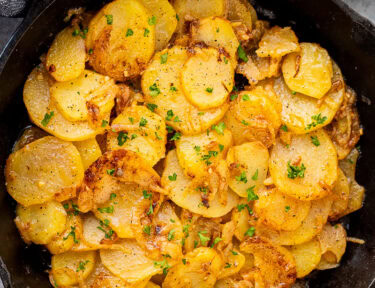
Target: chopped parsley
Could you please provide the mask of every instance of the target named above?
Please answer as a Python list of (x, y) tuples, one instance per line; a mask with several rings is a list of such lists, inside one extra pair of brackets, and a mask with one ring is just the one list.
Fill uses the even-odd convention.
[(303, 178), (304, 178), (304, 175), (306, 168), (302, 162), (301, 166), (295, 166), (290, 164), (291, 161), (288, 161), (287, 174), (288, 172), (288, 178), (293, 179), (298, 178), (296, 177)]
[(238, 94), (233, 94), (230, 96), (230, 100), (233, 101), (238, 98)]
[(79, 243), (79, 240), (76, 239), (76, 232), (75, 234), (76, 227), (72, 226), (71, 225), (71, 230), (66, 237), (63, 238), (63, 240), (67, 240), (71, 235), (75, 244), (76, 242), (76, 244)]
[(200, 146), (194, 146), (194, 150), (197, 152), (200, 152), (201, 148)]
[(179, 15), (177, 13), (176, 16), (177, 21), (180, 21)]
[(126, 37), (132, 36), (134, 34), (133, 30), (129, 28), (128, 30), (127, 28)]
[(241, 45), (240, 43), (237, 49), (237, 53), (239, 58), (245, 62), (249, 62), (247, 61), (249, 60), (242, 46)]
[(175, 235), (175, 229), (171, 229), (173, 230), (170, 230), (167, 237), (168, 241), (170, 241), (174, 239)]
[(146, 28), (144, 30), (144, 37), (148, 37), (148, 36), (150, 32), (150, 30)]
[(225, 268), (229, 268), (233, 265), (227, 262), (226, 263), (224, 267)]
[(107, 231), (108, 230), (104, 229), (109, 227), (109, 223), (110, 223), (108, 219), (104, 219), (104, 221), (100, 221), (100, 226), (97, 227), (97, 229), (98, 229), (105, 233), (105, 238), (107, 239), (111, 239), (112, 235), (113, 237), (114, 231), (111, 229), (109, 229), (107, 233)]
[[(187, 262), (185, 258), (183, 258), (182, 261), (182, 262), (185, 266)], [(177, 14), (176, 13), (176, 15), (177, 15)]]
[(134, 118), (132, 117), (128, 117), (129, 121), (133, 124), (134, 124)]
[(111, 204), (111, 206), (101, 208), (97, 208), (97, 210), (101, 213), (110, 213), (110, 214), (114, 212), (114, 208)]
[(158, 107), (158, 105), (150, 103), (147, 103), (146, 105), (149, 110), (153, 112), (154, 112), (157, 107)]
[(168, 53), (164, 53), (166, 54), (163, 54), (160, 56), (161, 64), (163, 64), (167, 63), (168, 55)]
[(103, 128), (107, 126), (108, 125), (108, 121), (106, 120), (102, 120), (101, 128), (102, 126)]
[(171, 267), (168, 263), (167, 258), (166, 260), (167, 256), (164, 256), (164, 259), (161, 261), (155, 261), (154, 264), (155, 267), (159, 267), (162, 268), (164, 276), (165, 275), (169, 274), (168, 273), (169, 268)]
[(114, 175), (115, 169), (107, 169), (106, 171), (108, 175), (113, 176)]
[(212, 248), (221, 241), (222, 241), (222, 238), (218, 237), (216, 237), (213, 242), (211, 246), (211, 248)]
[(160, 90), (157, 86), (155, 82), (154, 84), (149, 87), (150, 93), (151, 96), (154, 97), (155, 97), (160, 94)]
[(87, 260), (85, 261), (80, 261), (77, 269), (76, 272), (83, 271), (84, 271), (86, 267), (85, 266), (91, 261)]
[(224, 148), (224, 145), (220, 144), (219, 143), (219, 148), (220, 152), (222, 152)]
[(254, 236), (255, 232), (255, 227), (250, 227), (245, 233), (244, 235), (247, 236), (251, 237)]
[(324, 123), (327, 119), (326, 115), (325, 117), (324, 115), (322, 118), (321, 113), (318, 114), (311, 117), (314, 121), (307, 125), (307, 127), (305, 127), (305, 130), (309, 130), (314, 127), (316, 127), (316, 126)]
[(117, 196), (117, 194), (115, 193), (111, 193), (110, 196), (110, 200), (114, 200)]
[(51, 113), (46, 113), (44, 116), (43, 121), (42, 119), (41, 124), (45, 127), (46, 127), (54, 115), (54, 111), (49, 112)]
[(228, 60), (224, 55), (224, 63), (227, 64), (228, 64)]
[(153, 209), (152, 201), (149, 208), (149, 209), (147, 213), (147, 215), (149, 215), (153, 214), (154, 210)]
[(212, 125), (211, 128), (211, 129), (216, 131), (217, 133), (222, 135), (224, 134), (224, 130), (226, 127), (225, 123), (224, 122), (220, 122), (220, 123), (216, 125)]
[(257, 179), (258, 181), (258, 169), (256, 169), (256, 171), (252, 177), (252, 180), (256, 181)]
[(91, 55), (92, 55), (94, 51), (93, 51), (92, 47), (90, 50), (89, 48), (88, 54)]
[(174, 219), (170, 219), (171, 224), (172, 223), (175, 223), (175, 220)]
[(292, 95), (296, 95), (297, 92), (295, 91), (291, 91)]
[(168, 121), (172, 120), (172, 119), (174, 115), (173, 110), (168, 110), (167, 112), (167, 116), (164, 118)]
[(237, 205), (237, 209), (240, 213), (245, 207), (248, 211), (249, 215), (252, 215), (253, 213), (252, 209), (250, 208), (248, 204), (239, 204)]
[(312, 144), (316, 146), (320, 146), (320, 142), (317, 136), (310, 136), (311, 138)]
[(286, 125), (282, 125), (281, 128), (281, 130), (285, 131), (283, 132), (288, 132), (288, 127)]
[(129, 139), (128, 134), (127, 132), (120, 132), (117, 138), (118, 142), (118, 143), (119, 146), (123, 146), (128, 139)]
[(171, 140), (170, 138), (171, 141), (178, 140), (181, 138), (181, 133), (177, 132), (172, 136)]
[(246, 126), (248, 126), (250, 124), (244, 120), (242, 120), (241, 123)]
[(210, 237), (205, 236), (203, 235), (209, 233), (206, 231), (199, 231), (198, 234), (199, 240), (200, 238), (201, 245), (205, 246), (208, 242), (209, 240), (210, 242)]
[(139, 124), (140, 127), (145, 127), (147, 124), (148, 123), (147, 119), (143, 118), (142, 116)]
[(147, 225), (143, 227), (143, 232), (148, 235), (152, 234), (151, 233), (151, 226), (149, 225)]
[(213, 88), (209, 87), (207, 89), (206, 87), (206, 92), (211, 93), (213, 92)]
[(175, 87), (175, 86), (171, 86), (170, 89), (170, 91), (175, 92), (179, 90)]
[(246, 183), (248, 182), (245, 171), (242, 171), (240, 175), (241, 176), (235, 176), (235, 178), (238, 182), (242, 182)]
[(113, 15), (105, 15), (106, 19), (107, 19), (107, 23), (108, 25), (112, 25), (113, 23)]
[(232, 255), (237, 256), (238, 254), (239, 253), (233, 250), (230, 250), (232, 254)]
[(158, 134), (155, 130), (155, 136), (158, 140), (162, 140), (162, 137), (158, 135)]
[(156, 24), (156, 17), (153, 15), (152, 17), (148, 19), (148, 23), (151, 27), (152, 26)]
[(291, 206), (285, 206), (285, 212), (289, 212), (291, 208), (289, 207)]
[(246, 94), (242, 95), (243, 102), (244, 101), (249, 101), (250, 99), (250, 98), (248, 94)]
[(176, 181), (177, 177), (177, 174), (175, 173), (173, 173), (173, 175), (168, 176), (168, 179), (171, 181)]
[(142, 191), (144, 199), (151, 199), (152, 197), (152, 193), (148, 193), (147, 190), (144, 190)]
[(249, 188), (245, 191), (247, 192), (247, 197), (248, 201), (254, 201), (259, 199), (258, 195), (256, 194), (255, 194), (254, 190), (255, 186), (253, 186)]

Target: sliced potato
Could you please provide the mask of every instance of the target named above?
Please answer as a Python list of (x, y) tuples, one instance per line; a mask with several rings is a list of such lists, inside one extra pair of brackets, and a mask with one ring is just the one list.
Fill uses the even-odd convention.
[(46, 60), (46, 68), (55, 79), (60, 82), (72, 80), (78, 77), (84, 71), (85, 67), (86, 57), (85, 40), (80, 35), (76, 35), (76, 31), (79, 31), (79, 27), (75, 26), (76, 27), (68, 27), (61, 31), (55, 38), (50, 48), (49, 48)]
[[(198, 134), (206, 130), (221, 119), (224, 115), (228, 108), (227, 102), (220, 107), (204, 111), (200, 110), (190, 103), (183, 94), (180, 79), (180, 74), (185, 63), (189, 56), (186, 48), (179, 46), (174, 46), (173, 48), (164, 50), (156, 54), (144, 73), (142, 77), (142, 90), (145, 96), (146, 103), (157, 105), (155, 112), (167, 120), (166, 124), (187, 135), (191, 135)], [(168, 55), (166, 63), (161, 63), (161, 55)]]
[(176, 29), (177, 25), (177, 21), (176, 12), (173, 7), (168, 0), (140, 0), (143, 4), (149, 11), (151, 13), (156, 17), (155, 34), (155, 50), (159, 51), (165, 48), (172, 36)]
[(345, 92), (344, 81), (339, 67), (334, 63), (332, 63), (333, 68), (332, 87), (324, 97), (319, 100), (296, 92), (289, 89), (282, 78), (275, 79), (274, 84), (274, 91), (279, 97), (282, 104), (282, 111), (281, 115), (283, 123), (287, 125), (288, 129), (293, 133), (302, 134), (318, 129), (329, 124), (332, 120), (340, 107), (343, 100)]
[(338, 178), (332, 190), (334, 199), (329, 216), (330, 219), (336, 219), (342, 215), (344, 214), (348, 207), (350, 191), (350, 187), (349, 182), (347, 178), (341, 169), (339, 168), (338, 174)]
[(68, 252), (52, 256), (51, 265), (51, 269), (50, 273), (55, 283), (60, 287), (64, 287), (74, 285), (87, 278), (94, 268), (96, 259), (96, 251), (89, 251), (87, 252)]
[(258, 215), (259, 221), (276, 230), (292, 231), (299, 228), (310, 212), (311, 202), (307, 201), (300, 201), (281, 193), (275, 188), (271, 189), (261, 189), (257, 194), (260, 198), (254, 202), (254, 212)]
[[(330, 193), (337, 178), (338, 170), (337, 153), (329, 137), (325, 131), (321, 130), (317, 130), (308, 134), (300, 135), (293, 135), (290, 145), (286, 146), (278, 140), (272, 150), (269, 164), (271, 177), (276, 186), (281, 192), (294, 198), (306, 201), (323, 198)], [(319, 142), (318, 146), (313, 143), (314, 138)]]
[(165, 122), (160, 116), (143, 106), (135, 106), (126, 107), (113, 121), (111, 126), (112, 130), (118, 133), (110, 133), (107, 137), (107, 146), (108, 150), (125, 149), (135, 152), (145, 159), (153, 167), (160, 159), (165, 157), (165, 147), (167, 140), (167, 134)]
[(201, 247), (193, 250), (185, 255), (185, 264), (181, 262), (170, 269), (163, 283), (163, 288), (185, 287), (189, 287), (212, 288), (214, 285), (219, 274), (223, 264), (221, 258), (217, 252), (213, 249), (205, 247)]
[(251, 31), (254, 27), (255, 22), (258, 20), (257, 14), (253, 6), (246, 0), (229, 0), (227, 6), (227, 19), (233, 22), (241, 22), (245, 24), (247, 28)]
[[(242, 242), (244, 240), (246, 231), (250, 228), (250, 214), (251, 210), (249, 211), (247, 208), (251, 209), (249, 205), (247, 199), (241, 199), (238, 204), (237, 207), (232, 210), (232, 221), (233, 221), (235, 225), (235, 229), (234, 234), (237, 239)], [(244, 206), (243, 208), (241, 207)]]
[(224, 16), (226, 8), (226, 1), (222, 0), (208, 0), (204, 1), (196, 0), (176, 0), (172, 3), (179, 18), (177, 31), (181, 34), (187, 31), (183, 31), (186, 27), (186, 21), (191, 21), (191, 20), (204, 18), (212, 16)]
[(318, 266), (321, 258), (321, 249), (320, 244), (318, 240), (314, 238), (314, 239), (308, 242), (301, 244), (293, 246), (287, 247), (294, 257), (296, 264), (297, 278), (301, 278), (307, 275)]
[(64, 231), (67, 219), (67, 214), (61, 203), (55, 201), (51, 201), (40, 205), (34, 205), (27, 207), (17, 205), (15, 223), (22, 237), (26, 243), (32, 242), (36, 244), (48, 244), (55, 237)]
[(80, 185), (83, 178), (83, 165), (79, 153), (73, 144), (61, 140), (52, 136), (47, 136), (31, 143), (14, 153), (10, 155), (7, 161), (5, 173), (8, 193), (19, 203), (25, 206), (44, 203), (53, 199), (57, 199), (61, 201), (71, 198), (75, 196), (77, 187)]
[(296, 230), (290, 231), (276, 231), (267, 227), (264, 225), (260, 225), (256, 227), (256, 233), (269, 239), (273, 242), (280, 245), (297, 245), (311, 240), (322, 230), (324, 225), (327, 221), (328, 216), (332, 202), (332, 198), (326, 198), (312, 201), (310, 211), (308, 215), (302, 223)]
[[(237, 277), (228, 277), (221, 279), (218, 280), (215, 284), (214, 288), (244, 288), (253, 287), (253, 283), (251, 281), (245, 280), (241, 277), (238, 275), (235, 276)], [(257, 287), (264, 287), (262, 286), (254, 286)]]
[(222, 279), (234, 275), (239, 272), (244, 265), (246, 260), (244, 255), (239, 252), (235, 252), (238, 254), (234, 255), (231, 251), (227, 250), (225, 251), (224, 252), (224, 256), (223, 260), (224, 264), (224, 269), (222, 269), (220, 275), (218, 275), (218, 279)]
[(323, 97), (332, 87), (332, 81), (333, 71), (331, 58), (325, 49), (314, 43), (301, 43), (300, 45), (301, 51), (289, 54), (283, 62), (282, 69), (284, 78), (286, 83), (291, 90), (319, 99)]
[(68, 213), (66, 221), (65, 230), (61, 233), (53, 238), (46, 246), (48, 250), (49, 250), (51, 254), (60, 254), (69, 251), (74, 245), (79, 243), (81, 238), (82, 230), (82, 221), (80, 216), (72, 213)]
[[(110, 112), (114, 105), (114, 99), (119, 90), (118, 86), (116, 86), (114, 80), (108, 77), (86, 69), (80, 76), (75, 79), (65, 82), (55, 82), (50, 88), (51, 96), (60, 112), (64, 118), (70, 121), (84, 121), (93, 118), (92, 110), (95, 109), (94, 117), (97, 117), (101, 119)], [(103, 124), (101, 120), (99, 124)]]
[[(237, 204), (238, 198), (234, 192), (228, 189), (226, 203), (220, 203), (220, 197), (217, 193), (214, 199), (208, 203), (208, 207), (203, 205), (200, 191), (195, 189), (198, 187), (191, 187), (191, 180), (185, 176), (181, 167), (178, 162), (177, 154), (175, 150), (171, 150), (166, 157), (165, 168), (162, 177), (162, 185), (168, 192), (169, 198), (179, 206), (193, 212), (209, 218), (222, 216), (226, 214)], [(175, 174), (176, 174), (176, 181), (170, 181), (168, 176)]]
[(259, 57), (271, 57), (275, 58), (284, 56), (287, 54), (294, 52), (299, 52), (300, 48), (297, 37), (294, 32), (290, 27), (281, 28), (277, 26), (274, 26), (264, 34), (259, 44), (259, 48), (255, 51)]
[[(85, 173), (85, 178), (78, 197), (78, 204), (81, 212), (86, 212), (110, 200), (112, 194), (121, 192), (122, 186), (124, 184), (135, 184), (139, 185), (145, 189), (158, 192), (165, 192), (160, 186), (160, 177), (145, 160), (132, 151), (120, 149), (113, 151), (109, 151), (102, 155)], [(159, 194), (155, 192), (155, 197), (159, 198)]]
[[(72, 122), (64, 118), (57, 108), (56, 104), (52, 100), (50, 96), (50, 87), (54, 82), (48, 74), (44, 67), (38, 66), (29, 75), (24, 87), (23, 96), (24, 102), (31, 120), (35, 125), (57, 137), (67, 141), (80, 141), (92, 138), (104, 131), (104, 129), (100, 126), (93, 126), (86, 121)], [(108, 113), (104, 118), (104, 120), (109, 121), (110, 113)]]
[(292, 254), (286, 249), (280, 246), (273, 244), (268, 240), (260, 237), (248, 237), (240, 246), (240, 250), (254, 255), (254, 266), (259, 269), (265, 283), (265, 287), (279, 287), (291, 285), (296, 280), (296, 265)]
[(152, 16), (139, 0), (116, 0), (103, 7), (90, 22), (87, 37), (86, 45), (88, 49), (92, 49), (89, 61), (90, 65), (97, 71), (102, 74), (107, 75), (119, 81), (123, 81), (138, 76), (142, 71), (154, 53), (155, 43), (155, 31), (156, 17)]
[(246, 142), (253, 141), (261, 141), (267, 148), (274, 144), (276, 131), (280, 127), (281, 123), (280, 116), (274, 103), (268, 96), (268, 94), (262, 87), (258, 87), (250, 91), (244, 91), (240, 93), (235, 100), (231, 102), (230, 107), (224, 119), (225, 124), (232, 132), (235, 145), (239, 145)]
[(269, 156), (268, 149), (260, 142), (250, 142), (232, 147), (229, 149), (226, 161), (231, 175), (229, 182), (229, 187), (241, 197), (247, 197), (249, 189), (256, 193), (259, 189), (263, 187), (263, 183), (267, 176)]
[[(103, 264), (106, 268), (116, 276), (130, 283), (138, 282), (147, 279), (161, 271), (160, 265), (156, 265), (154, 261), (146, 257), (144, 250), (137, 244), (135, 240), (127, 240), (122, 240), (121, 245), (130, 252), (125, 252), (121, 250), (115, 250), (111, 249), (105, 250), (100, 250), (100, 257)], [(166, 263), (169, 261), (165, 259)]]
[(327, 223), (324, 227), (320, 234), (318, 235), (318, 239), (320, 243), (322, 259), (318, 266), (318, 269), (322, 270), (331, 268), (331, 265), (338, 265), (346, 249), (346, 232), (341, 224), (337, 224), (333, 226)]
[(224, 59), (225, 56), (219, 52), (216, 48), (208, 47), (210, 48), (194, 48), (194, 52), (185, 63), (181, 73), (181, 81), (183, 92), (188, 100), (199, 109), (204, 110), (221, 106), (227, 101), (228, 96), (234, 85), (234, 70), (232, 65)]
[(209, 46), (214, 47), (218, 49), (224, 49), (230, 55), (224, 55), (226, 58), (223, 59), (225, 64), (229, 59), (235, 68), (237, 65), (237, 55), (236, 55), (239, 44), (236, 35), (233, 30), (231, 23), (227, 20), (219, 17), (210, 17), (199, 20), (197, 24), (191, 25), (191, 37), (194, 42), (203, 42)]
[(100, 147), (98, 143), (95, 138), (88, 139), (88, 140), (73, 142), (74, 145), (80, 153), (84, 169), (85, 170), (102, 155)]

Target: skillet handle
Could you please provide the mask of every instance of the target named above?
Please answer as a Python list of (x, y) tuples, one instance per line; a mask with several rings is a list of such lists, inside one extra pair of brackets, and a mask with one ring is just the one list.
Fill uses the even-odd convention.
[(5, 17), (16, 18), (14, 17), (21, 18), (34, 18), (52, 2), (51, 0), (7, 0), (3, 1), (0, 1), (0, 16)]

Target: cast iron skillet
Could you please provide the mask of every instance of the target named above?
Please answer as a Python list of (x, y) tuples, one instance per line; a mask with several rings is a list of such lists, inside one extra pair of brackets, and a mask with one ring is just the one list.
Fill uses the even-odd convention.
[[(364, 288), (371, 287), (375, 279), (375, 195), (375, 176), (375, 137), (375, 125), (373, 126), (375, 115), (375, 106), (370, 103), (375, 100), (375, 29), (368, 21), (362, 18), (339, 0), (260, 0), (254, 3), (260, 17), (280, 26), (292, 26), (301, 41), (317, 42), (326, 48), (341, 68), (349, 86), (353, 87), (359, 96), (358, 106), (365, 133), (360, 144), (362, 155), (358, 163), (358, 182), (366, 187), (367, 195), (364, 208), (341, 221), (345, 223), (349, 235), (365, 239), (367, 244), (361, 246), (349, 243), (345, 255), (339, 268), (322, 272), (315, 272), (304, 282), (307, 287)], [(49, 253), (35, 246), (25, 247), (13, 223), (15, 202), (7, 195), (3, 173), (3, 166), (13, 144), (22, 129), (30, 124), (25, 107), (22, 102), (22, 88), (27, 76), (38, 62), (39, 56), (46, 51), (56, 33), (66, 25), (63, 21), (68, 9), (81, 6), (96, 10), (104, 4), (102, 0), (38, 0), (32, 5), (28, 14), (0, 57), (0, 166), (0, 244), (0, 274), (5, 287), (24, 288), (45, 288), (50, 287), (45, 271), (49, 268)]]

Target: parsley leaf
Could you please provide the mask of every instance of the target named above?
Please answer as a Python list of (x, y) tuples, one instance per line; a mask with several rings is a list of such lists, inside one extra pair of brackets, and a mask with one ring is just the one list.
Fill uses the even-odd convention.
[(252, 177), (252, 180), (256, 181), (258, 178), (258, 169), (256, 169), (256, 171)]
[(204, 246), (206, 245), (209, 240), (210, 242), (210, 237), (207, 237), (202, 234), (206, 234), (209, 232), (205, 231), (199, 231), (198, 234), (201, 244)]
[(155, 82), (154, 84), (149, 87), (150, 92), (150, 96), (154, 97), (153, 98), (160, 94), (161, 93), (159, 88), (157, 86)]
[(173, 230), (170, 230), (167, 237), (168, 241), (170, 241), (174, 239), (175, 235), (175, 229), (171, 229)]
[(160, 57), (161, 61), (161, 64), (163, 64), (167, 63), (168, 55), (168, 53), (164, 53), (166, 54), (162, 54)]
[(209, 87), (207, 89), (206, 87), (206, 92), (211, 93), (213, 92), (213, 88)]
[(304, 175), (306, 168), (303, 163), (302, 163), (300, 167), (299, 166), (295, 166), (290, 164), (291, 160), (290, 162), (289, 160), (287, 166), (288, 164), (287, 170), (288, 174), (288, 178), (293, 179), (298, 178), (296, 177), (303, 178), (304, 178)]
[(105, 15), (106, 19), (107, 19), (107, 23), (108, 25), (112, 25), (113, 23), (113, 15)]
[(111, 204), (111, 206), (101, 208), (97, 208), (97, 210), (101, 213), (110, 213), (110, 214), (114, 212), (114, 208)]
[(176, 132), (170, 140), (172, 141), (177, 140), (179, 140), (181, 137), (181, 133), (177, 132)]
[(254, 201), (259, 199), (258, 195), (256, 194), (255, 194), (254, 190), (255, 186), (253, 186), (249, 188), (245, 191), (247, 192), (247, 197), (248, 201)]
[(153, 15), (152, 17), (148, 19), (148, 23), (151, 27), (152, 26), (156, 24), (156, 17)]
[(140, 127), (145, 127), (147, 124), (148, 123), (147, 119), (143, 118), (142, 116), (139, 124)]
[(242, 182), (246, 183), (248, 182), (245, 171), (242, 171), (240, 175), (241, 176), (235, 176), (235, 178), (238, 182)]
[(320, 142), (317, 136), (310, 136), (311, 138), (311, 142), (312, 140), (313, 145), (318, 146), (320, 146)]
[(134, 34), (133, 30), (129, 28), (128, 30), (127, 28), (126, 37), (132, 36)]
[(173, 173), (173, 175), (168, 176), (168, 179), (171, 181), (176, 181), (177, 177), (177, 174), (175, 173)]
[(144, 199), (151, 199), (152, 197), (152, 193), (148, 193), (147, 190), (144, 190), (142, 191)]
[(226, 127), (225, 123), (224, 122), (220, 122), (220, 123), (216, 125), (212, 125), (211, 128), (211, 129), (216, 131), (217, 133), (222, 135), (224, 134), (224, 130)]
[(157, 107), (158, 107), (158, 105), (150, 103), (147, 103), (146, 105), (149, 110), (153, 112), (154, 112)]
[(327, 119), (326, 115), (325, 117), (324, 115), (322, 118), (321, 113), (318, 114), (311, 117), (314, 121), (307, 125), (307, 127), (305, 127), (305, 130), (309, 130), (314, 127), (316, 127), (316, 126), (324, 123)]
[(43, 121), (42, 119), (41, 124), (45, 127), (47, 126), (51, 119), (54, 115), (54, 111), (49, 112), (51, 113), (46, 113), (44, 116)]
[(120, 146), (123, 146), (125, 142), (129, 139), (128, 134), (127, 132), (120, 132), (117, 138), (118, 142), (119, 147)]
[(152, 234), (151, 233), (151, 226), (149, 225), (147, 225), (143, 227), (143, 232), (148, 235)]
[(240, 43), (237, 49), (237, 53), (239, 58), (245, 62), (249, 62), (247, 61), (249, 60), (242, 46), (241, 45)]
[(288, 127), (286, 125), (282, 125), (280, 129), (284, 131), (284, 132), (288, 132)]
[(250, 227), (245, 233), (244, 235), (247, 236), (251, 237), (254, 236), (255, 232), (255, 227)]

